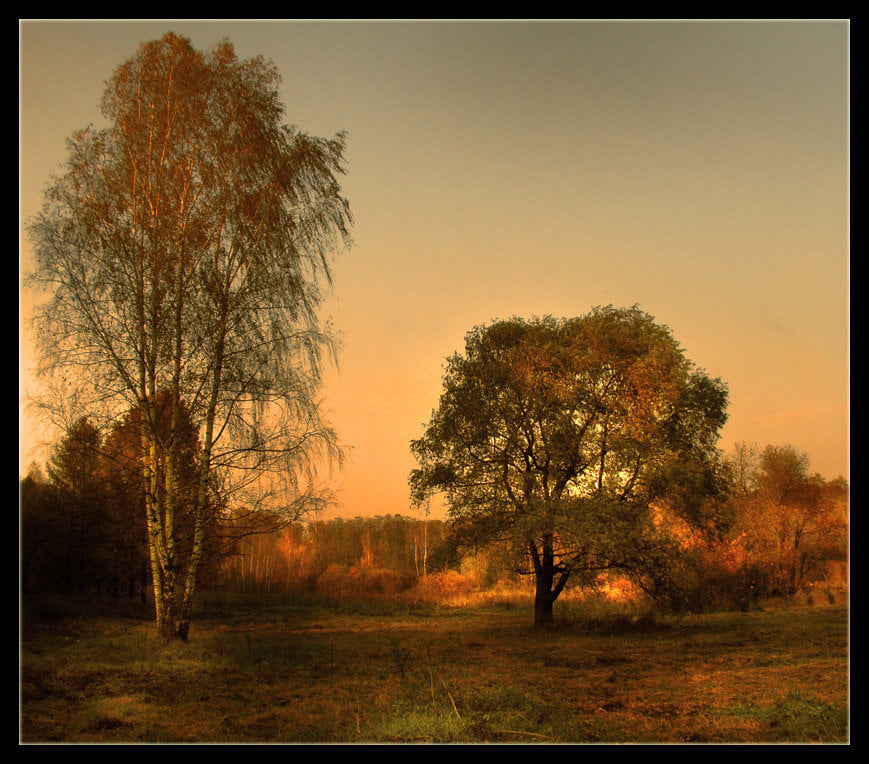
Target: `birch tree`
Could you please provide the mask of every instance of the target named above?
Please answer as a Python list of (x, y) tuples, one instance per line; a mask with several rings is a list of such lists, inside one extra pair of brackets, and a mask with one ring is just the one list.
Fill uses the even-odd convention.
[[(89, 413), (142, 410), (141, 465), (158, 632), (163, 639), (187, 638), (201, 554), (205, 511), (210, 493), (295, 518), (325, 500), (317, 469), (324, 459), (341, 458), (334, 435), (320, 415), (318, 392), (322, 367), (336, 351), (330, 330), (317, 319), (323, 288), (331, 282), (330, 258), (349, 241), (350, 212), (338, 182), (345, 169), (345, 134), (318, 139), (284, 123), (277, 70), (261, 57), (242, 61), (226, 40), (205, 53), (196, 50), (186, 38), (171, 33), (143, 45), (108, 80), (101, 107), (106, 127), (88, 127), (70, 137), (66, 167), (46, 191), (43, 208), (30, 227), (36, 262), (32, 283), (45, 296), (35, 315), (42, 373), (62, 377)], [(195, 486), (184, 486), (177, 453), (183, 409), (198, 430), (201, 446)], [(195, 518), (191, 554), (179, 558), (176, 523), (180, 501), (193, 503), (184, 512)], [(165, 393), (170, 401), (169, 428), (158, 427), (157, 399)]]

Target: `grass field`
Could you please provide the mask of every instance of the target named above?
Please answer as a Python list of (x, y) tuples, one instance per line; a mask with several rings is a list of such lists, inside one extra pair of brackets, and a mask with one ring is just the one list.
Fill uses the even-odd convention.
[(560, 627), (544, 634), (531, 630), (529, 606), (496, 605), (455, 608), (387, 602), (286, 601), (211, 597), (202, 604), (188, 643), (164, 647), (156, 643), (147, 619), (111, 617), (74, 618), (71, 603), (37, 609), (22, 621), (20, 668), (20, 741), (25, 742), (496, 742), (500, 743), (701, 742), (847, 742), (849, 737), (848, 612), (844, 606), (782, 607), (753, 612), (700, 615), (662, 621), (582, 608), (560, 610)]

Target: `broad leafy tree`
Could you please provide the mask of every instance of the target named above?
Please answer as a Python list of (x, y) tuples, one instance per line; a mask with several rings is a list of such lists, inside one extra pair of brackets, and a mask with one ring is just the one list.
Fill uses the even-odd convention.
[(664, 598), (670, 593), (669, 565), (680, 546), (669, 529), (680, 523), (709, 530), (719, 521), (715, 500), (727, 487), (716, 446), (718, 433), (726, 418), (727, 389), (690, 363), (668, 329), (637, 308), (619, 310), (608, 306), (576, 319), (508, 320), (470, 331), (464, 352), (448, 359), (441, 399), (423, 436), (411, 444), (419, 466), (409, 476), (413, 495), (420, 504), (435, 491), (446, 495), (454, 543), (461, 549), (508, 541), (529, 564), (535, 581), (535, 626), (551, 625), (553, 603), (569, 581), (590, 580), (611, 569), (631, 575), (653, 596)]
[[(335, 348), (330, 334), (317, 319), (323, 285), (330, 281), (330, 258), (347, 240), (351, 214), (338, 184), (344, 169), (345, 135), (321, 140), (284, 123), (275, 68), (261, 58), (241, 60), (227, 41), (206, 52), (196, 51), (186, 38), (171, 34), (142, 45), (109, 79), (101, 106), (106, 127), (83, 129), (69, 140), (66, 168), (47, 190), (43, 209), (30, 226), (35, 252), (34, 286), (44, 295), (36, 320), (43, 371), (59, 376), (89, 414), (119, 417), (132, 410), (142, 411), (140, 467), (159, 632), (164, 639), (187, 638), (211, 491), (233, 496), (237, 502), (295, 516), (323, 500), (317, 470), (324, 457), (340, 457), (332, 430), (320, 418), (318, 394), (322, 365)], [(201, 439), (195, 489), (184, 484), (181, 449), (187, 416)], [(180, 512), (193, 519), (194, 539), (189, 554), (180, 552), (175, 530)], [(158, 394), (169, 395), (169, 427), (159, 427)]]

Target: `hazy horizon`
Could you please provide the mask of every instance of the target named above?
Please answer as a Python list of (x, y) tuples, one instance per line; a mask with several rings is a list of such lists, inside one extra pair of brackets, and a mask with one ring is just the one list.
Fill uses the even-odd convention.
[[(20, 217), (22, 224), (39, 209), (42, 191), (66, 158), (65, 141), (75, 130), (100, 121), (99, 104), (105, 81), (144, 42), (177, 31), (202, 50), (227, 37), (243, 59), (260, 55), (277, 65), (287, 122), (320, 137), (348, 131), (348, 174), (342, 187), (354, 214), (354, 247), (334, 261), (334, 286), (322, 312), (344, 339), (339, 368), (329, 373), (322, 392), (330, 420), (350, 452), (345, 470), (334, 477), (343, 503), (331, 516), (411, 515), (407, 477), (413, 463), (408, 443), (421, 435), (440, 394), (444, 360), (464, 347), (464, 335), (475, 326), (511, 316), (576, 316), (600, 305), (638, 306), (671, 328), (690, 361), (729, 385), (729, 417), (720, 446), (727, 452), (738, 442), (793, 446), (810, 457), (810, 470), (830, 479), (849, 475), (849, 29), (848, 21), (698, 22), (158, 22), (19, 22)], [(33, 363), (26, 295), (20, 291), (19, 472), (46, 456), (33, 451), (36, 428), (22, 409)], [(28, 268), (31, 247), (20, 228), (20, 272)]]

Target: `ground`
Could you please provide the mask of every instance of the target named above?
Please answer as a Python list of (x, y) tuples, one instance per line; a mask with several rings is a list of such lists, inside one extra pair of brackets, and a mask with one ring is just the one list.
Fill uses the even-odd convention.
[(76, 618), (47, 611), (24, 619), (21, 647), (21, 741), (199, 742), (848, 742), (848, 609), (841, 606), (792, 607), (658, 619), (561, 613), (558, 628), (542, 633), (530, 628), (530, 611), (524, 607), (446, 607), (378, 602), (231, 602), (215, 599), (202, 607), (187, 643), (164, 647), (157, 643), (148, 620), (116, 617)]

